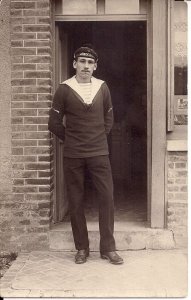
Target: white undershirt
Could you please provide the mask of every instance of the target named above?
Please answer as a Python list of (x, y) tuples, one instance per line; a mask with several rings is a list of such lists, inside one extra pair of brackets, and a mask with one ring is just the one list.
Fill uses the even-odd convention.
[(86, 104), (91, 104), (93, 100), (91, 96), (92, 90), (92, 84), (91, 82), (89, 83), (78, 83), (80, 88), (81, 94), (83, 99)]

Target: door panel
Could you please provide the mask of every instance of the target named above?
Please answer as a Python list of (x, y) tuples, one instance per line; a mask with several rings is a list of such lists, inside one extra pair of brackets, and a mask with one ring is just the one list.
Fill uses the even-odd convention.
[[(66, 195), (65, 181), (64, 178), (63, 163), (64, 143), (58, 138), (54, 135), (54, 156), (55, 166), (54, 171), (55, 169), (55, 187), (54, 196), (53, 213), (54, 223), (61, 222), (68, 211), (68, 203)], [(56, 46), (55, 44), (56, 56), (56, 88), (58, 87), (59, 83), (67, 79), (68, 75), (68, 70), (67, 66), (68, 60), (68, 38), (66, 33), (62, 31), (62, 33), (59, 32), (59, 28), (60, 27), (56, 26)]]

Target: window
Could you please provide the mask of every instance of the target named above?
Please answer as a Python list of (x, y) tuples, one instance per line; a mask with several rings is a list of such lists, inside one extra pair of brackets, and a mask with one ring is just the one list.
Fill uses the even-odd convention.
[(146, 14), (147, 8), (147, 0), (92, 0), (56, 0), (55, 3), (56, 8), (54, 13), (58, 16), (59, 15), (70, 15), (68, 16), (75, 15), (84, 15), (111, 14), (109, 15), (116, 14), (132, 14), (136, 15), (141, 14)]
[(81, 15), (96, 14), (97, 10), (97, 1), (95, 0), (57, 0), (56, 3), (56, 14), (65, 15)]
[(187, 95), (187, 4), (182, 1), (174, 1), (174, 24), (173, 28), (174, 32), (174, 43), (173, 47), (174, 49), (173, 53), (174, 69), (174, 125), (187, 125), (187, 108), (188, 104)]

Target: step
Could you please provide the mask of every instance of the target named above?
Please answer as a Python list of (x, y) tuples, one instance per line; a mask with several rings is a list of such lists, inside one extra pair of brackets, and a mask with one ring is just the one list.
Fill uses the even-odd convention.
[[(146, 222), (115, 222), (115, 232), (114, 234), (116, 242), (116, 246), (117, 250), (130, 250), (157, 249), (155, 250), (164, 249), (175, 249), (175, 243), (172, 231), (167, 229), (157, 229), (149, 228)], [(75, 251), (71, 227), (70, 223), (66, 223), (68, 222), (55, 225), (49, 232), (49, 240), (50, 250), (55, 251), (62, 251), (64, 250)], [(99, 251), (99, 240), (100, 238), (98, 224), (97, 222), (87, 222), (90, 244), (90, 251)]]

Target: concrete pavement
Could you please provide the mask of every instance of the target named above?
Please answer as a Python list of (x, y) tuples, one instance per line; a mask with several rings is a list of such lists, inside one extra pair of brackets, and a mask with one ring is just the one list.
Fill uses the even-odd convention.
[(124, 264), (116, 266), (111, 264), (107, 261), (100, 258), (99, 252), (91, 252), (87, 263), (80, 265), (74, 264), (74, 258), (75, 252), (54, 252), (52, 251), (42, 252), (20, 253), (17, 259), (6, 273), (1, 281), (1, 297), (187, 297), (187, 254), (186, 250), (140, 250), (138, 251), (122, 251), (118, 252), (124, 259)]

